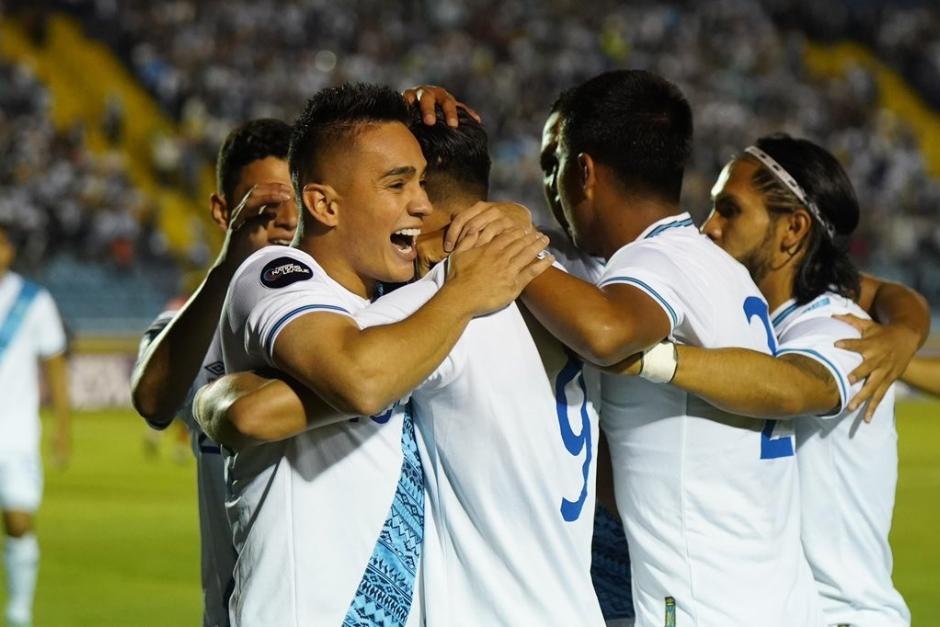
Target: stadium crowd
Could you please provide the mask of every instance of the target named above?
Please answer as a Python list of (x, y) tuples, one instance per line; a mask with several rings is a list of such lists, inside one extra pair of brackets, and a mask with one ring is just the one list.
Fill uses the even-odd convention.
[[(937, 11), (921, 4), (884, 15), (884, 9), (816, 11), (806, 2), (799, 13), (806, 21), (785, 20), (784, 3), (769, 0), (762, 5), (739, 0), (722, 0), (712, 3), (604, 2), (581, 15), (576, 4), (565, 2), (503, 4), (488, 0), (390, 4), (367, 0), (337, 5), (319, 0), (262, 1), (178, 0), (160, 3), (100, 2), (66, 6), (80, 15), (90, 34), (108, 40), (163, 106), (183, 121), (184, 136), (155, 138), (154, 159), (166, 180), (193, 181), (213, 159), (224, 134), (237, 122), (264, 115), (292, 120), (307, 96), (323, 86), (349, 80), (385, 82), (399, 88), (430, 82), (448, 86), (480, 111), (492, 138), (494, 193), (541, 207), (537, 145), (542, 122), (557, 92), (586, 77), (614, 67), (642, 67), (673, 79), (688, 95), (696, 114), (695, 156), (682, 203), (700, 219), (707, 212), (710, 183), (731, 154), (761, 135), (780, 130), (810, 138), (830, 148), (844, 163), (865, 205), (862, 225), (852, 252), (864, 268), (911, 283), (933, 299), (940, 293), (936, 270), (940, 267), (940, 223), (932, 209), (940, 199), (940, 183), (926, 172), (916, 138), (896, 115), (879, 107), (877, 85), (867, 72), (859, 67), (838, 80), (815, 80), (802, 61), (806, 33), (832, 37), (850, 27), (909, 77), (913, 60), (936, 73), (938, 62)], [(915, 81), (921, 86), (940, 82)]]
[(159, 251), (158, 238), (149, 222), (152, 214), (150, 201), (131, 183), (120, 152), (114, 149), (96, 155), (86, 145), (83, 127), (77, 126), (62, 130), (54, 128), (50, 114), (50, 96), (46, 88), (26, 67), (0, 63), (0, 220), (18, 225), (20, 242), (19, 257), (23, 267), (34, 268), (58, 254), (67, 253), (82, 260), (114, 263), (121, 268), (133, 264), (141, 250), (150, 254)]

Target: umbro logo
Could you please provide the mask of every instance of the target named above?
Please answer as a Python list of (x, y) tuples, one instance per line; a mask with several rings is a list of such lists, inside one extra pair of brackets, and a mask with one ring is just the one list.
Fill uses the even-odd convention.
[(211, 374), (216, 377), (220, 377), (225, 374), (224, 363), (221, 361), (218, 361), (211, 363), (204, 366), (204, 369)]

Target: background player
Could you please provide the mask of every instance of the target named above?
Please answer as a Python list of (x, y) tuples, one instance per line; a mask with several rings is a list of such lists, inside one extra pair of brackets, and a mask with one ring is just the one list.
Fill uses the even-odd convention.
[(224, 509), (225, 490), (223, 461), (218, 446), (207, 438), (192, 418), (191, 400), (195, 390), (224, 373), (216, 331), (227, 287), (235, 270), (249, 254), (270, 244), (288, 245), (292, 240), (298, 222), (287, 162), (291, 128), (284, 122), (272, 119), (260, 119), (248, 122), (232, 130), (220, 148), (217, 161), (217, 190), (209, 200), (213, 221), (227, 232), (221, 251), (202, 284), (179, 311), (163, 312), (149, 328), (141, 344), (141, 354), (132, 377), (132, 396), (137, 410), (154, 429), (164, 429), (178, 413), (191, 431), (192, 453), (196, 456), (201, 540), (201, 574), (204, 602), (204, 626), (228, 625), (228, 606), (235, 557), (230, 528)]
[(0, 394), (3, 398), (3, 407), (0, 411), (0, 503), (5, 533), (3, 558), (7, 588), (6, 624), (11, 627), (31, 624), (33, 601), (39, 564), (39, 546), (34, 530), (36, 512), (39, 506), (42, 492), (42, 465), (40, 456), (39, 375), (38, 364), (42, 364), (55, 415), (54, 458), (57, 464), (64, 467), (68, 460), (70, 451), (70, 411), (68, 394), (65, 333), (55, 304), (47, 291), (10, 270), (15, 256), (14, 226), (0, 223)]

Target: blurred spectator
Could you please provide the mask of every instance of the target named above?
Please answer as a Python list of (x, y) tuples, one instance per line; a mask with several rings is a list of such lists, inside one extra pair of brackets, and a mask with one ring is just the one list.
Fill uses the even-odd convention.
[[(149, 248), (150, 233), (145, 230), (145, 219), (152, 210), (148, 199), (130, 183), (122, 153), (114, 151), (95, 156), (85, 147), (83, 129), (79, 126), (62, 131), (55, 129), (49, 115), (49, 95), (42, 85), (25, 67), (0, 64), (0, 220), (17, 224), (25, 233), (19, 253), (21, 267), (33, 271), (56, 254), (69, 253), (82, 260), (109, 262), (125, 268), (136, 262), (138, 246), (155, 255)], [(121, 124), (119, 120), (111, 121), (118, 136)], [(122, 117), (119, 108), (108, 115)]]
[[(495, 0), (407, 0), (399, 3), (365, 0), (338, 3), (322, 0), (172, 0), (156, 3), (61, 3), (83, 20), (89, 33), (108, 41), (164, 107), (181, 121), (182, 136), (154, 138), (153, 159), (162, 177), (194, 192), (201, 172), (213, 160), (216, 147), (232, 124), (267, 115), (291, 121), (314, 90), (347, 80), (378, 81), (402, 88), (420, 83), (443, 84), (480, 111), (492, 138), (494, 194), (541, 207), (538, 137), (549, 106), (561, 89), (613, 67), (641, 67), (664, 75), (682, 86), (696, 113), (695, 152), (682, 203), (700, 219), (708, 209), (710, 186), (725, 160), (760, 136), (777, 130), (805, 136), (831, 149), (843, 161), (863, 202), (864, 220), (853, 249), (863, 266), (899, 278), (927, 291), (929, 277), (940, 275), (936, 259), (940, 183), (926, 172), (918, 144), (939, 138), (917, 138), (890, 112), (880, 109), (877, 82), (861, 67), (836, 80), (817, 82), (808, 75), (803, 60), (805, 38), (857, 37), (866, 42), (928, 96), (940, 90), (940, 8), (920, 0), (821, 3), (816, 0), (717, 0), (709, 3), (599, 0), (589, 5), (565, 0), (502, 2)], [(928, 296), (940, 304), (940, 287)]]

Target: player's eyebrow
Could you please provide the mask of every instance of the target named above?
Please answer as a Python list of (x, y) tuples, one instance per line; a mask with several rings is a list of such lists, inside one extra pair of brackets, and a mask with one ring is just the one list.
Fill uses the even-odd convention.
[(409, 166), (400, 166), (392, 169), (386, 172), (382, 175), (381, 179), (389, 178), (390, 177), (406, 175), (407, 176), (413, 176), (418, 173), (415, 167)]

